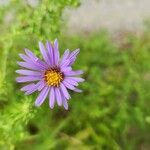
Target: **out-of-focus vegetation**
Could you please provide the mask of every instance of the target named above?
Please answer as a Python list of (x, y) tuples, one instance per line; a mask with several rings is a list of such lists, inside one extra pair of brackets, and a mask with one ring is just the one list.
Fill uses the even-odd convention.
[[(33, 8), (26, 1), (18, 0), (14, 0), (8, 5), (0, 8), (0, 96), (0, 150), (52, 150), (131, 150), (148, 150), (150, 147), (149, 143), (150, 139), (150, 100), (150, 93), (149, 95), (150, 85), (150, 31), (148, 30), (139, 36), (129, 34), (124, 37), (123, 43), (119, 46), (113, 42), (106, 32), (102, 32), (86, 36), (80, 35), (71, 37), (61, 34), (62, 24), (61, 15), (64, 8), (70, 6), (78, 6), (77, 0), (62, 0), (58, 1), (52, 0), (43, 0), (37, 7)], [(83, 90), (83, 94), (71, 93), (72, 98), (69, 102), (69, 111), (57, 107), (53, 110), (50, 109), (47, 101), (39, 108), (34, 107), (34, 103), (37, 93), (30, 96), (26, 96), (19, 90), (21, 86), (15, 82), (15, 70), (18, 69), (16, 62), (19, 58), (18, 53), (23, 52), (23, 48), (27, 47), (39, 55), (38, 44), (38, 40), (54, 40), (55, 36), (59, 39), (61, 53), (66, 48), (73, 50), (79, 47), (81, 51), (73, 69), (83, 69), (86, 73), (82, 76), (87, 80), (80, 86)]]

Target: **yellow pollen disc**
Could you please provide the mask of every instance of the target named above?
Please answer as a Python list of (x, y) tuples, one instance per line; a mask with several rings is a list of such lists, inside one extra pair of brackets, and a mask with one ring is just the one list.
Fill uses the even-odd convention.
[(52, 70), (47, 70), (45, 73), (45, 79), (46, 83), (50, 86), (59, 86), (60, 83), (63, 79), (63, 74), (59, 71), (56, 69), (50, 69)]

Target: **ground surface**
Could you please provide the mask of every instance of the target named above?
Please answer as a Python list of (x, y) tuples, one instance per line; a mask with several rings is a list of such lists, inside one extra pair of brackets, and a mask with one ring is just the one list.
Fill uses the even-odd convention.
[(69, 17), (68, 24), (69, 29), (69, 33), (84, 32), (96, 31), (102, 28), (105, 28), (112, 33), (113, 31), (113, 33), (117, 31), (124, 30), (136, 32), (143, 30), (143, 24), (144, 20), (147, 20), (150, 16), (150, 1), (148, 0), (82, 0), (82, 4), (79, 8), (72, 10), (73, 9), (69, 10), (66, 11)]

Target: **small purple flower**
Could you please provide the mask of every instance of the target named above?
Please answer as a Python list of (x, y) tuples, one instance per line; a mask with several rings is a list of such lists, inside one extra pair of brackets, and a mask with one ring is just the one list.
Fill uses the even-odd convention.
[(69, 94), (67, 89), (72, 90), (76, 92), (82, 92), (81, 90), (76, 88), (77, 87), (79, 82), (83, 82), (84, 80), (85, 79), (78, 77), (74, 77), (77, 75), (83, 74), (83, 71), (79, 70), (77, 71), (73, 71), (71, 65), (74, 63), (79, 52), (79, 49), (75, 50), (76, 51), (71, 52), (67, 49), (64, 54), (62, 58), (60, 60), (60, 56), (58, 48), (58, 42), (56, 38), (53, 45), (49, 42), (47, 40), (46, 45), (45, 47), (42, 42), (39, 42), (39, 47), (44, 60), (44, 61), (40, 59), (36, 56), (29, 50), (25, 48), (25, 54), (19, 54), (19, 56), (24, 60), (21, 62), (16, 62), (22, 67), (27, 69), (24, 69), (18, 70), (15, 72), (22, 75), (22, 76), (16, 78), (16, 81), (22, 83), (28, 82), (28, 85), (25, 86), (21, 88), (21, 91), (24, 91), (26, 95), (28, 95), (36, 91), (39, 91), (40, 93), (35, 102), (35, 106), (39, 106), (43, 103), (47, 96), (49, 97), (49, 104), (50, 108), (54, 108), (55, 100), (59, 106), (63, 105), (65, 109), (68, 109), (68, 100), (71, 98)]

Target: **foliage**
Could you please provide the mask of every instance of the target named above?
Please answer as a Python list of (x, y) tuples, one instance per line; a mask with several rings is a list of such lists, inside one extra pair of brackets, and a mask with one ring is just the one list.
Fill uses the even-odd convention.
[[(64, 36), (60, 33), (62, 24), (61, 16), (63, 9), (68, 6), (78, 6), (77, 0), (62, 0), (58, 1), (52, 0), (43, 0), (36, 8), (32, 7), (24, 1), (20, 0), (12, 0), (10, 4), (0, 9), (0, 28), (1, 32), (0, 43), (0, 118), (0, 149), (5, 150), (15, 149), (20, 150), (26, 149), (45, 150), (53, 149), (58, 150), (62, 149), (75, 150), (101, 150), (99, 149), (118, 150), (124, 149), (127, 150), (136, 150), (150, 147), (149, 143), (150, 137), (149, 133), (150, 128), (149, 89), (149, 81), (150, 75), (148, 70), (150, 70), (150, 56), (149, 52), (150, 46), (150, 36), (149, 31), (138, 37), (133, 35), (129, 35), (125, 37), (125, 41), (120, 47), (115, 44), (106, 32), (95, 33), (88, 36)], [(83, 76), (87, 81), (80, 86), (84, 92), (79, 94), (70, 92), (73, 98), (69, 101), (70, 110), (66, 111), (62, 108), (57, 108), (50, 110), (47, 100), (40, 108), (34, 107), (34, 103), (37, 93), (27, 97), (19, 90), (20, 86), (15, 81), (16, 74), (14, 72), (18, 67), (16, 63), (18, 59), (18, 53), (22, 52), (23, 48), (27, 47), (31, 49), (39, 56), (37, 44), (39, 40), (54, 40), (55, 36), (59, 38), (61, 52), (66, 48), (73, 49), (79, 47), (81, 51), (73, 69), (82, 69), (86, 72)]]
[(61, 20), (62, 11), (67, 7), (72, 6), (77, 6), (79, 3), (75, 0), (58, 0), (60, 1), (52, 0), (45, 0), (39, 1), (38, 7), (32, 7), (27, 1), (23, 0), (13, 0), (7, 5), (0, 7), (0, 30), (1, 34), (0, 41), (0, 94), (0, 117), (1, 121), (0, 126), (0, 149), (14, 149), (16, 141), (20, 141), (25, 139), (27, 135), (25, 128), (29, 120), (35, 116), (35, 107), (33, 107), (33, 98), (29, 97), (25, 97), (19, 90), (20, 86), (14, 81), (16, 76), (15, 71), (17, 67), (16, 62), (18, 58), (18, 53), (23, 52), (23, 48), (30, 47), (37, 54), (39, 53), (38, 48), (38, 44), (37, 44), (39, 40), (53, 39), (59, 35)]

